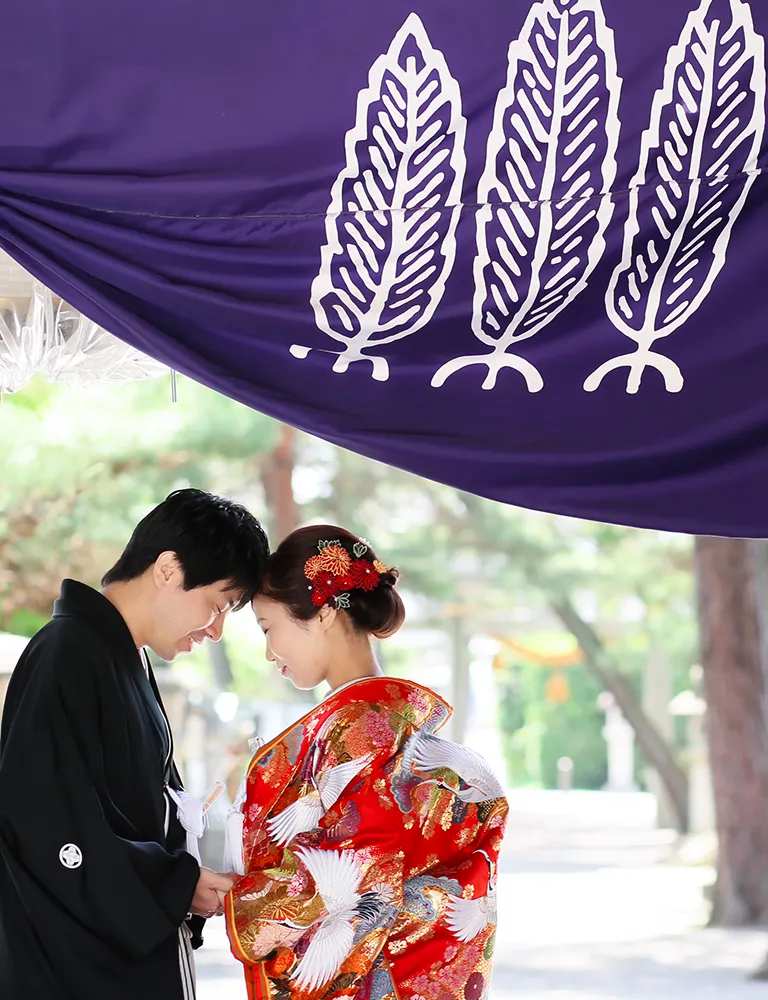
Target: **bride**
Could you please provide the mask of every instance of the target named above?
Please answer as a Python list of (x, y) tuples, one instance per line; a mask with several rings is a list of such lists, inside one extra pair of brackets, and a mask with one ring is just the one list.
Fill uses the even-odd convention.
[(297, 689), (309, 690), (325, 682), (331, 689), (325, 700), (260, 750), (250, 763), (239, 798), (241, 813), (231, 817), (242, 830), (241, 877), (227, 898), (227, 926), (233, 952), (242, 961), (250, 1000), (337, 1000), (480, 1000), (488, 995), (496, 918), (497, 862), (508, 810), (503, 788), (478, 754), (435, 735), (452, 709), (436, 693), (416, 683), (385, 677), (376, 660), (370, 639), (391, 637), (404, 622), (404, 608), (396, 587), (398, 574), (379, 560), (368, 542), (341, 528), (325, 525), (301, 528), (289, 535), (272, 555), (253, 609), (266, 637), (268, 659)]

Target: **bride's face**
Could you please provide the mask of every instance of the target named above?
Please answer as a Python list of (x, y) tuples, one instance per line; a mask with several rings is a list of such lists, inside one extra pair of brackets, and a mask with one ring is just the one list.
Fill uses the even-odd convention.
[(296, 620), (284, 605), (263, 596), (257, 596), (253, 601), (253, 609), (259, 624), (266, 637), (266, 657), (298, 690), (310, 690), (325, 681), (328, 669), (329, 647), (327, 639), (329, 627), (336, 612), (325, 607), (315, 618), (305, 622)]

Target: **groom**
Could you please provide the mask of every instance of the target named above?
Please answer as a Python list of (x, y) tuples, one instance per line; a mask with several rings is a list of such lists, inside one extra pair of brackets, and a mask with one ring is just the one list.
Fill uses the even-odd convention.
[(174, 763), (172, 736), (145, 649), (168, 661), (207, 639), (219, 640), (227, 613), (249, 603), (258, 586), (268, 554), (266, 535), (258, 522), (242, 505), (188, 488), (172, 494), (139, 523), (117, 564), (103, 578), (101, 591), (65, 579), (51, 620), (29, 643), (10, 680), (0, 732), (0, 999), (8, 1000), (193, 1000), (195, 987), (190, 941), (199, 944), (203, 917), (218, 913), (234, 878), (204, 869), (184, 847), (187, 840), (168, 789), (182, 788)]

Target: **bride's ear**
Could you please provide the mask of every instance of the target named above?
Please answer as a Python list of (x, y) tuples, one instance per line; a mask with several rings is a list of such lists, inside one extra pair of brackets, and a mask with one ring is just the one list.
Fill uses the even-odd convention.
[(320, 623), (320, 626), (323, 631), (327, 631), (334, 622), (338, 613), (337, 609), (330, 606), (324, 605), (315, 619)]

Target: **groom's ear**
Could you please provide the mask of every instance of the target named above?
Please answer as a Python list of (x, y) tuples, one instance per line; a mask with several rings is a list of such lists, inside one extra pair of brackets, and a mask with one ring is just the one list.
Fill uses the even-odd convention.
[(158, 590), (171, 586), (178, 587), (183, 585), (184, 579), (183, 571), (176, 553), (172, 551), (164, 551), (157, 558), (151, 569), (153, 581)]

